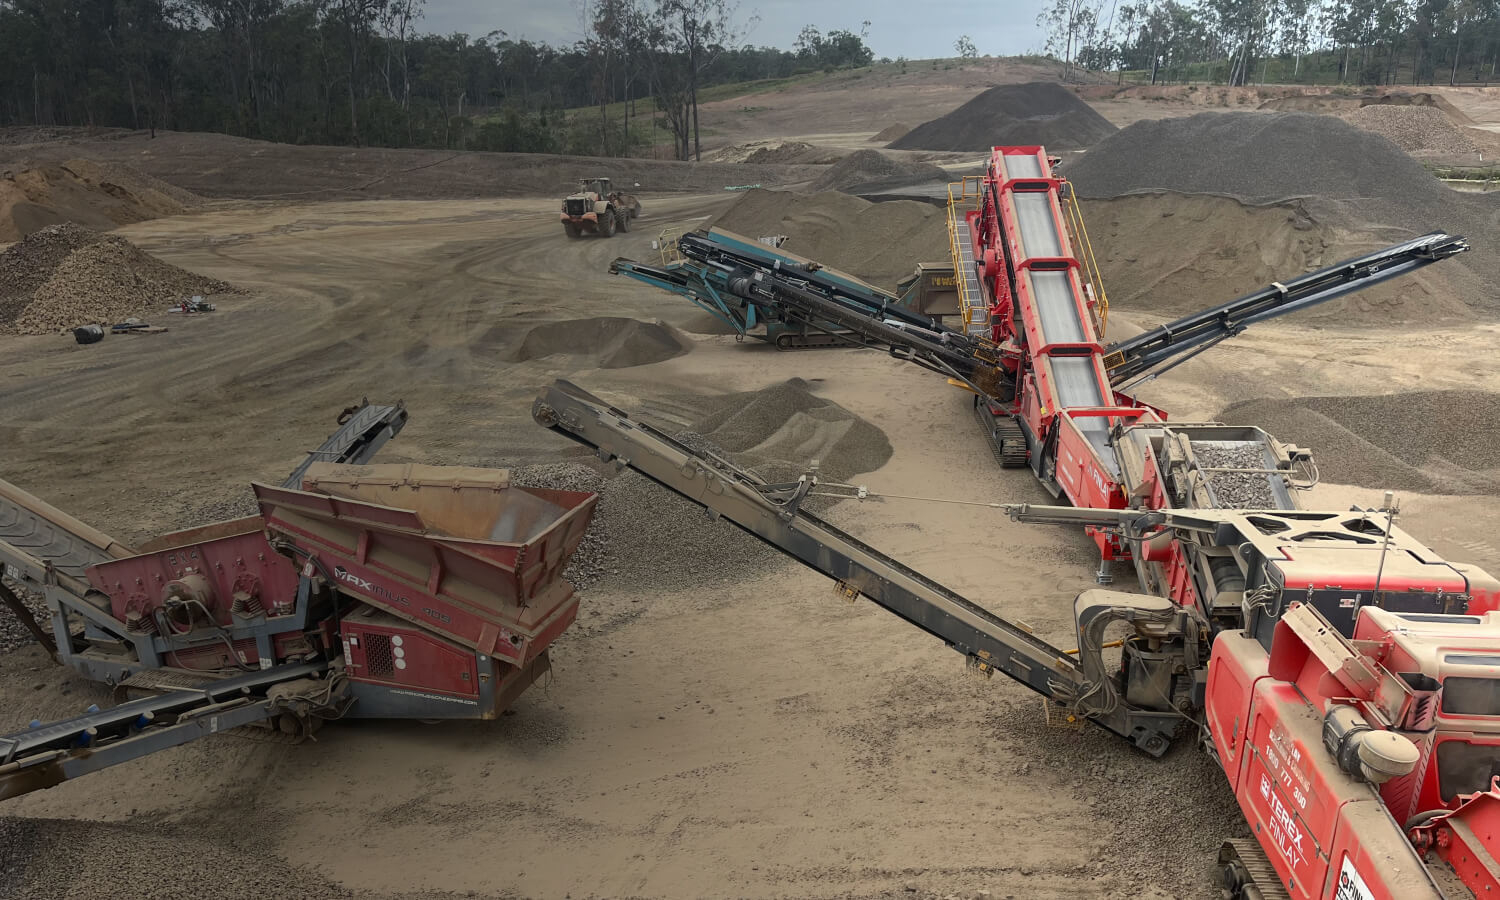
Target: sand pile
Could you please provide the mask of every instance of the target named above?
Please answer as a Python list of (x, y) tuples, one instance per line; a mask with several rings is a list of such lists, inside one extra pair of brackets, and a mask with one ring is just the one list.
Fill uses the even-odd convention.
[[(1303, 273), (1375, 250), (1400, 236), (1360, 235), (1330, 226), (1328, 215), (1314, 215), (1304, 200), (1254, 206), (1225, 196), (1152, 192), (1084, 202), (1084, 217), (1111, 304), (1124, 315), (1142, 314), (1167, 319), (1185, 315)], [(1471, 270), (1451, 260), (1386, 284), (1352, 294), (1297, 313), (1289, 321), (1388, 326), (1399, 322), (1472, 321), (1475, 313), (1465, 300), (1484, 296), (1489, 290)]]
[(1429, 106), (1397, 105), (1365, 105), (1345, 116), (1346, 120), (1364, 130), (1382, 135), (1404, 150), (1417, 154), (1446, 155), (1474, 153), (1477, 149), (1472, 140), (1439, 109)]
[(888, 143), (902, 138), (912, 130), (912, 126), (897, 122), (888, 126), (875, 134), (869, 139), (871, 142)]
[(71, 222), (99, 230), (165, 216), (180, 214), (202, 201), (196, 196), (125, 166), (76, 159), (59, 164), (27, 168), (0, 173), (0, 242), (16, 241), (48, 225)]
[(887, 288), (911, 272), (917, 263), (950, 258), (944, 211), (933, 205), (911, 201), (874, 203), (836, 192), (805, 194), (757, 190), (748, 192), (712, 224), (749, 237), (782, 234), (789, 236), (782, 249)]
[(192, 296), (235, 292), (233, 287), (225, 282), (188, 272), (147, 254), (121, 237), (98, 234), (74, 224), (46, 226), (0, 254), (0, 330), (24, 334), (47, 334), (89, 323), (113, 323), (132, 316), (162, 311), (165, 306)]
[(946, 170), (928, 163), (899, 161), (874, 150), (859, 150), (832, 165), (826, 173), (812, 184), (812, 189), (819, 191), (852, 191), (859, 188), (885, 189), (935, 181), (944, 182), (951, 180)]
[(764, 140), (725, 147), (711, 153), (705, 159), (711, 162), (750, 165), (826, 164), (836, 161), (842, 155), (839, 151), (818, 147), (810, 143), (800, 141)]
[(888, 145), (891, 149), (927, 150), (986, 151), (997, 145), (1014, 144), (1022, 145), (1042, 144), (1053, 150), (1079, 149), (1088, 147), (1114, 133), (1117, 128), (1072, 92), (1055, 83), (1038, 83), (997, 86), (986, 91), (947, 115), (920, 125)]
[(1232, 424), (1257, 424), (1278, 438), (1312, 448), (1324, 481), (1358, 486), (1450, 494), (1500, 494), (1500, 459), (1493, 450), (1500, 441), (1500, 394), (1475, 391), (1431, 391), (1378, 396), (1345, 396), (1243, 401), (1225, 408), (1217, 418)]
[(688, 352), (691, 343), (664, 323), (649, 323), (622, 317), (597, 317), (548, 323), (529, 329), (509, 358), (511, 362), (519, 362), (554, 356), (572, 357), (570, 365), (588, 365), (605, 369), (626, 368), (660, 362)]

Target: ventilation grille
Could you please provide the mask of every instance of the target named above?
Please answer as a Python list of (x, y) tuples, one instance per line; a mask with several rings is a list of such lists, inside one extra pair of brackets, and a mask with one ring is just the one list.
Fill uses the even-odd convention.
[(391, 677), (394, 671), (393, 658), (390, 636), (382, 634), (365, 634), (365, 660), (368, 677)]

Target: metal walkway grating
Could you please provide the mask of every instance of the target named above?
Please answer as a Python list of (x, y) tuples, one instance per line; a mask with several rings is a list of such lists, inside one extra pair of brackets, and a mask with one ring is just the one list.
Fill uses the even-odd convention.
[(958, 281), (965, 333), (988, 338), (990, 327), (988, 309), (984, 302), (975, 259), (969, 224), (961, 209), (954, 205), (949, 206), (949, 224), (952, 241), (953, 264)]

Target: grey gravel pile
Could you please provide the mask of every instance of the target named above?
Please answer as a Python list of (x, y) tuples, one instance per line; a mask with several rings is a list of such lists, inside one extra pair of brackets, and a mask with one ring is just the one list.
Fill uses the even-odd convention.
[(0, 818), (0, 895), (35, 900), (79, 900), (84, 897), (117, 900), (264, 900), (268, 898), (316, 897), (331, 900), (358, 896), (311, 872), (293, 868), (273, 853), (257, 852), (231, 838), (210, 838), (193, 829), (158, 823), (115, 824), (70, 820), (6, 818)]
[[(565, 462), (517, 466), (510, 469), (512, 482), (515, 486), (598, 493), (603, 494), (607, 481), (598, 471), (584, 464)], [(564, 572), (564, 577), (577, 589), (584, 589), (598, 582), (608, 572), (607, 543), (596, 507), (595, 516)]]
[[(21, 647), (34, 643), (35, 639), (31, 632), (16, 617), (8, 607), (0, 606), (0, 654), (8, 654)], [(44, 628), (50, 628), (50, 619), (44, 602), (40, 596), (19, 590), (17, 586), (7, 581), (6, 585), (13, 590)]]
[(166, 306), (192, 296), (234, 292), (234, 288), (225, 282), (192, 273), (152, 257), (119, 236), (97, 234), (75, 225), (64, 224), (39, 230), (0, 254), (0, 332), (11, 331), (23, 334), (47, 334), (89, 323), (113, 323), (135, 315), (163, 312)]
[(1500, 494), (1500, 455), (1493, 449), (1500, 444), (1500, 394), (1476, 391), (1431, 391), (1371, 396), (1344, 396), (1244, 401), (1227, 406), (1216, 418), (1227, 423), (1260, 425), (1276, 437), (1311, 448), (1324, 481), (1374, 488), (1457, 494)]
[(101, 239), (102, 235), (77, 225), (68, 223), (44, 227), (0, 254), (0, 330), (11, 324), (24, 307), (31, 302), (32, 295), (70, 254)]
[[(877, 469), (890, 459), (892, 448), (882, 431), (835, 403), (812, 393), (808, 382), (795, 378), (759, 391), (726, 395), (715, 400), (709, 414), (694, 424), (692, 431), (725, 450), (739, 464), (801, 473), (814, 459), (819, 462), (819, 476), (826, 480), (840, 480)], [(770, 480), (775, 480), (757, 469), (757, 473)]]
[(859, 150), (829, 167), (828, 171), (811, 185), (814, 190), (856, 191), (855, 189), (876, 187), (891, 188), (935, 181), (945, 182), (951, 180), (946, 170), (928, 163), (899, 161), (874, 150)]
[[(1066, 174), (1082, 198), (1107, 198), (1135, 191), (1164, 190), (1192, 193), (1226, 194), (1251, 203), (1266, 203), (1299, 196), (1343, 200), (1439, 213), (1444, 199), (1454, 196), (1419, 163), (1386, 138), (1358, 128), (1338, 118), (1298, 113), (1266, 113), (1230, 112), (1135, 123), (1105, 139), (1067, 167)], [(1399, 222), (1404, 226), (1425, 228), (1425, 223)]]
[(1376, 104), (1365, 106), (1347, 114), (1345, 118), (1359, 128), (1384, 136), (1406, 151), (1440, 154), (1466, 154), (1478, 151), (1471, 139), (1438, 108), (1427, 106)]
[[(1107, 877), (1112, 885), (1144, 891), (1154, 887), (1175, 898), (1217, 897), (1217, 853), (1224, 840), (1250, 834), (1223, 773), (1196, 745), (1191, 726), (1185, 722), (1172, 749), (1161, 760), (1148, 757), (1112, 734), (1091, 725), (1077, 731), (1047, 727), (1037, 701), (1002, 706), (990, 723), (991, 737), (1019, 750), (1013, 774), (1024, 777), (1044, 769), (1056, 770), (1076, 788), (1071, 794), (1089, 805), (1097, 817), (1113, 825), (1115, 837), (1109, 854), (1084, 863), (1092, 875)], [(1170, 839), (1164, 839), (1163, 822), (1172, 824)]]
[[(1221, 509), (1272, 509), (1277, 507), (1268, 477), (1279, 477), (1240, 472), (1209, 472), (1211, 486)], [(1200, 465), (1206, 468), (1262, 469), (1267, 467), (1262, 451), (1257, 446), (1239, 447), (1228, 445), (1209, 445), (1205, 443), (1194, 443), (1194, 453)]]
[[(1439, 229), (1468, 238), (1474, 251), (1400, 281), (1396, 289), (1409, 293), (1412, 311), (1419, 312), (1424, 292), (1438, 292), (1432, 303), (1436, 316), (1451, 314), (1455, 305), (1487, 313), (1500, 309), (1500, 226), (1494, 196), (1453, 191), (1430, 174), (1422, 164), (1386, 138), (1336, 117), (1306, 114), (1230, 112), (1134, 123), (1099, 143), (1066, 167), (1065, 173), (1081, 197), (1105, 199), (1142, 191), (1225, 195), (1251, 205), (1296, 199), (1313, 223), (1336, 227), (1362, 252)], [(1210, 228), (1200, 237), (1181, 247), (1172, 264), (1187, 267), (1254, 251)], [(1161, 222), (1147, 220), (1136, 226), (1146, 241)]]
[(888, 145), (891, 149), (973, 151), (988, 152), (993, 146), (1042, 144), (1055, 151), (1086, 148), (1116, 131), (1116, 127), (1071, 91), (1054, 82), (1034, 83), (993, 87), (946, 115), (918, 126)]

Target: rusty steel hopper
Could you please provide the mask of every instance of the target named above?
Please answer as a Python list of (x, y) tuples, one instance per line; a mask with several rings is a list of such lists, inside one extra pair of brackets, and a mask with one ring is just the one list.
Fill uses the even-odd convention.
[(512, 486), (508, 470), (414, 465), (314, 465), (307, 470), (300, 490), (253, 484), (270, 539), (292, 545), (293, 553), (336, 584), (340, 591), (391, 615), (512, 666), (524, 667), (574, 620), (578, 605), (561, 573), (583, 537), (598, 498), (595, 494)]

